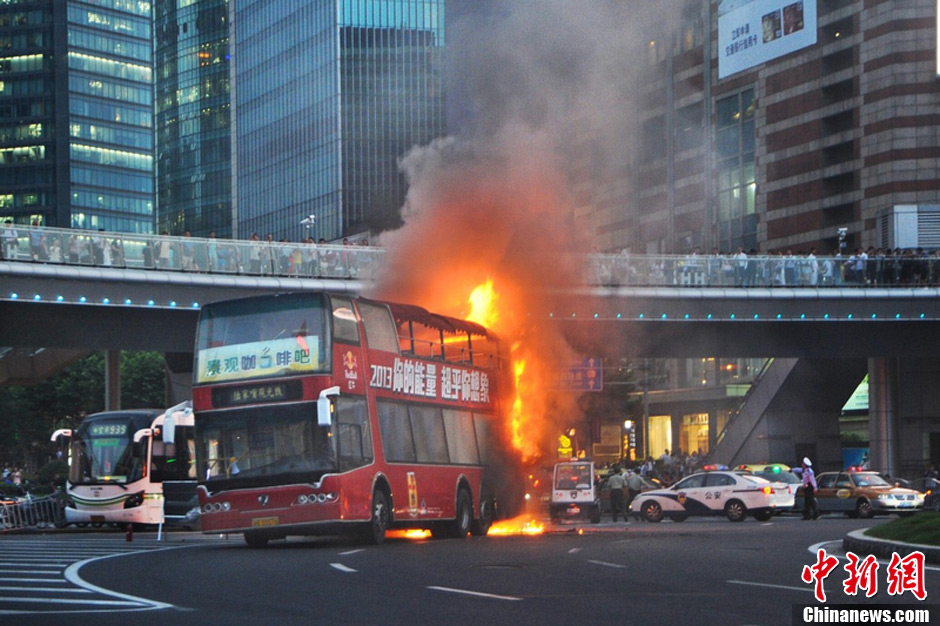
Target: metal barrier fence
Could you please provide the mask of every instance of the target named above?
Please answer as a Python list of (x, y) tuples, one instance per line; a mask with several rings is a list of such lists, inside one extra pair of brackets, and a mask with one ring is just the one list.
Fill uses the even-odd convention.
[[(69, 265), (221, 274), (374, 280), (385, 263), (385, 250), (375, 246), (282, 242), (169, 236), (13, 225), (0, 227), (0, 257), (4, 260)], [(872, 257), (796, 255), (742, 255), (720, 254), (704, 255), (598, 254), (584, 255), (581, 261), (582, 274), (578, 278), (583, 285), (617, 286), (741, 287), (903, 287), (940, 285), (940, 251), (893, 250), (876, 253)]]
[(370, 246), (279, 242), (167, 236), (41, 227), (0, 227), (0, 256), (3, 260), (94, 267), (103, 267), (239, 275), (304, 277), (372, 280), (374, 272), (381, 266), (385, 254), (383, 249)]
[(65, 521), (64, 510), (59, 496), (52, 495), (35, 498), (30, 496), (13, 502), (4, 502), (0, 507), (0, 532), (26, 528), (42, 528), (61, 527)]

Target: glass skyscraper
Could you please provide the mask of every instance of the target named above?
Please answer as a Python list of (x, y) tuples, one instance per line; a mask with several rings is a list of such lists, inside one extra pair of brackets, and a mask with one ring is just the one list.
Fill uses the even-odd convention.
[[(238, 236), (244, 238), (255, 232), (297, 240), (306, 236), (329, 239), (370, 230), (377, 231), (400, 224), (399, 210), (405, 197), (406, 182), (398, 169), (398, 161), (412, 146), (422, 145), (444, 134), (444, 0), (343, 0), (328, 2), (285, 2), (281, 0), (247, 0), (234, 3), (234, 67), (233, 192)], [(299, 222), (312, 214), (316, 224), (308, 228)]]
[(150, 3), (139, 0), (68, 0), (60, 2), (17, 0), (0, 2), (0, 220), (13, 219), (18, 225), (37, 221), (43, 225), (147, 233), (153, 230), (152, 16)]
[(179, 235), (189, 230), (194, 236), (205, 236), (214, 230), (219, 237), (230, 237), (233, 226), (231, 183), (231, 103), (230, 99), (229, 0), (156, 0), (154, 4), (155, 22), (155, 39), (157, 158), (157, 230)]

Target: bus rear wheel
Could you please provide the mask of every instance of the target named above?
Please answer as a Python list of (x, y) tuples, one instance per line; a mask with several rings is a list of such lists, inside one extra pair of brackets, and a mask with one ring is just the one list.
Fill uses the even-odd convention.
[(364, 537), (367, 542), (374, 545), (379, 545), (383, 543), (391, 520), (388, 499), (384, 491), (377, 489), (373, 494), (371, 509), (371, 519), (365, 531)]
[(485, 536), (487, 533), (495, 518), (495, 500), (490, 496), (485, 496), (481, 499), (480, 506), (480, 514), (478, 519), (472, 521), (470, 528), (471, 534), (475, 536)]
[(432, 536), (436, 538), (463, 538), (470, 532), (473, 513), (471, 496), (464, 487), (458, 490), (455, 506), (455, 517), (453, 521), (443, 522), (432, 528)]

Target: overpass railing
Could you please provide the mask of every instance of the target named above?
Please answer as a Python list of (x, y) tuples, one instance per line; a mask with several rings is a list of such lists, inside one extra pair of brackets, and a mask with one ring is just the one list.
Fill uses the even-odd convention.
[[(153, 235), (22, 226), (4, 227), (0, 233), (3, 260), (101, 267), (262, 276), (286, 276), (372, 280), (384, 263), (385, 250), (371, 246), (257, 241)], [(868, 258), (802, 255), (672, 255), (600, 254), (586, 255), (580, 282), (587, 285), (606, 286), (762, 287), (923, 286), (940, 285), (940, 253), (920, 254), (906, 252), (878, 254)]]
[(370, 280), (382, 261), (385, 251), (377, 247), (167, 236), (53, 228), (16, 226), (3, 228), (0, 232), (4, 260), (83, 266), (261, 276), (292, 276)]

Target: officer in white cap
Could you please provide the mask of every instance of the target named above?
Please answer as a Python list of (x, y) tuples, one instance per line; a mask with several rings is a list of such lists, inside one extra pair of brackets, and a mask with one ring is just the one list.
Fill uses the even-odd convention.
[(802, 480), (804, 501), (802, 510), (803, 520), (813, 520), (818, 519), (820, 515), (815, 496), (817, 485), (811, 461), (808, 457), (804, 457), (802, 464)]

